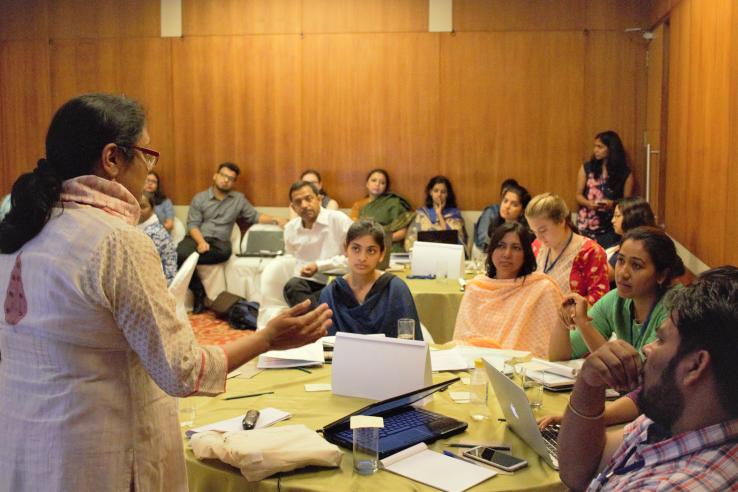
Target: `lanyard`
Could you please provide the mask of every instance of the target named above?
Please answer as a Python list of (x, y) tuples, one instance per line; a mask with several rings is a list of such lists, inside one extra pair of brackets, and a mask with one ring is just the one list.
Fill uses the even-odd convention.
[(644, 467), (645, 462), (642, 458), (629, 465), (625, 465), (635, 452), (638, 446), (635, 443), (629, 450), (620, 464), (607, 474), (601, 473), (597, 476), (596, 480), (602, 488), (609, 479), (614, 475), (624, 475), (640, 469)]
[(574, 233), (572, 231), (567, 242), (565, 246), (550, 266), (548, 263), (551, 250), (549, 249), (546, 256), (544, 267), (544, 274), (548, 274), (554, 267), (567, 249), (573, 238)]

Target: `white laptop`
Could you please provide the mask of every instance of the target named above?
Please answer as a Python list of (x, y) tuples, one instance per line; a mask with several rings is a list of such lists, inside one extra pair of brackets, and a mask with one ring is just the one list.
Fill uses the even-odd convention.
[(536, 420), (530, 408), (528, 399), (523, 390), (505, 375), (496, 369), (484, 358), (485, 368), (508, 426), (540, 456), (549, 466), (558, 471), (558, 462), (555, 438), (558, 431), (558, 426), (552, 426), (546, 429), (546, 436), (539, 430)]

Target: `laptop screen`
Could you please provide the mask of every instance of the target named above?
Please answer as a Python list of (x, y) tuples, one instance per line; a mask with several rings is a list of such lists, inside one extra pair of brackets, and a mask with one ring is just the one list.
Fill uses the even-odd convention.
[(356, 411), (351, 414), (325, 426), (324, 431), (334, 426), (345, 422), (349, 420), (351, 416), (358, 415), (373, 416), (410, 405), (438, 391), (445, 389), (461, 379), (457, 377), (452, 379), (426, 387), (421, 389), (372, 404)]
[(458, 232), (454, 230), (442, 230), (438, 231), (418, 231), (417, 241), (451, 244), (459, 244), (459, 239)]
[(256, 231), (249, 231), (249, 232), (246, 248), (246, 253), (273, 252), (284, 251), (284, 246), (283, 231), (274, 231), (258, 230)]

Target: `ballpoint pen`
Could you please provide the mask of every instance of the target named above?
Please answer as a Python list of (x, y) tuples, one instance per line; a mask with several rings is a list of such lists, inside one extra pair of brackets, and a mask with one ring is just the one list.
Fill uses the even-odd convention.
[(224, 398), (224, 400), (231, 400), (245, 398), (255, 397), (265, 395), (272, 394), (275, 392), (271, 391), (267, 391), (269, 392), (264, 392), (248, 394), (229, 396)]

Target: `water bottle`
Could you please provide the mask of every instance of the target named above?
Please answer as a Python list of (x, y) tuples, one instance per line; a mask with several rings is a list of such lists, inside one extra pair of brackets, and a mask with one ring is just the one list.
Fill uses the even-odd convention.
[(471, 373), (470, 378), (469, 392), (470, 396), (470, 415), (473, 420), (480, 421), (490, 417), (490, 412), (488, 406), (488, 380), (482, 359), (476, 359), (474, 368)]

